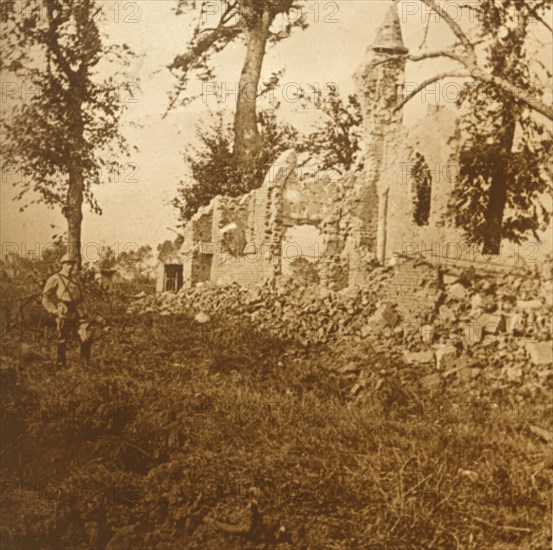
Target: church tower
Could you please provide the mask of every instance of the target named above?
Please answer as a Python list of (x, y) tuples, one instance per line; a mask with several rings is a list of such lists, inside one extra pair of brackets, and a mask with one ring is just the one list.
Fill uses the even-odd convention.
[(394, 135), (402, 124), (402, 110), (393, 111), (402, 99), (405, 77), (406, 55), (408, 51), (403, 42), (400, 21), (397, 11), (397, 5), (395, 1), (391, 6), (376, 34), (374, 42), (368, 47), (364, 63), (354, 74), (354, 78), (363, 113), (364, 168), (368, 204), (364, 208), (370, 208), (371, 212), (365, 212), (363, 217), (371, 220), (372, 232), (378, 218), (376, 253), (380, 261), (385, 261), (387, 220), (387, 182), (380, 181), (381, 171), (384, 165), (387, 145), (392, 147), (394, 140)]

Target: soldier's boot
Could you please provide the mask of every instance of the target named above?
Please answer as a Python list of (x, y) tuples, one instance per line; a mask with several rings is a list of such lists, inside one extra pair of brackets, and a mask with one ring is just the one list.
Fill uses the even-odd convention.
[(66, 348), (65, 343), (61, 344), (58, 344), (57, 346), (56, 361), (56, 365), (61, 367), (65, 367), (67, 366), (66, 359)]
[(86, 366), (90, 366), (91, 358), (91, 341), (87, 340), (89, 341), (85, 341), (80, 344), (80, 356), (81, 360), (83, 360)]

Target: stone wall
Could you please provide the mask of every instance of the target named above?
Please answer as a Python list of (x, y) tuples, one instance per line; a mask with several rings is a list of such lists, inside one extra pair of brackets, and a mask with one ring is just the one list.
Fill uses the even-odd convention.
[[(447, 202), (454, 180), (456, 165), (452, 158), (457, 132), (457, 118), (455, 113), (448, 109), (436, 106), (428, 108), (426, 116), (415, 126), (409, 130), (403, 129), (398, 134), (398, 142), (387, 142), (384, 164), (379, 185), (379, 197), (381, 202), (386, 204), (381, 209), (381, 217), (378, 236), (379, 259), (385, 264), (398, 254), (405, 253), (409, 243), (418, 243), (419, 248), (436, 243), (460, 242), (463, 238), (461, 233), (449, 226), (445, 215)], [(423, 223), (417, 222), (415, 215), (417, 201), (416, 176), (413, 172), (418, 159), (427, 167), (430, 184), (430, 206), (427, 220)]]
[[(341, 224), (344, 194), (343, 186), (326, 174), (317, 174), (315, 178), (301, 180), (298, 176), (296, 153), (292, 150), (285, 153), (273, 164), (261, 186), (247, 194), (236, 198), (218, 196), (196, 214), (185, 227), (181, 256), (184, 267), (184, 285), (191, 286), (200, 282), (210, 282), (221, 285), (235, 282), (246, 287), (262, 284), (266, 280), (282, 274), (283, 267), (291, 273), (290, 265), (296, 257), (313, 262), (322, 270), (330, 263), (338, 264), (343, 238), (338, 238), (337, 233), (344, 230), (345, 226)], [(300, 235), (302, 230), (309, 235), (301, 239), (292, 235)], [(333, 278), (326, 273), (325, 277), (328, 281)], [(344, 278), (342, 272), (334, 278)], [(347, 281), (338, 284), (347, 286)]]
[[(187, 224), (182, 252), (185, 286), (202, 282), (225, 284), (235, 282), (249, 288), (284, 273), (293, 273), (289, 253), (299, 254), (302, 259), (316, 264), (316, 276), (322, 285), (332, 290), (365, 285), (377, 261), (385, 265), (405, 252), (412, 254), (436, 243), (444, 244), (461, 241), (461, 235), (444, 224), (448, 196), (454, 181), (454, 164), (450, 161), (457, 137), (456, 113), (439, 107), (429, 108), (426, 117), (410, 130), (402, 127), (402, 110), (397, 108), (402, 95), (407, 50), (403, 43), (396, 4), (390, 9), (354, 78), (363, 113), (363, 163), (337, 180), (323, 173), (308, 179), (298, 177), (296, 153), (292, 150), (287, 151), (274, 163), (260, 187), (238, 198), (216, 197)], [(414, 174), (414, 166), (426, 169), (423, 183)], [(291, 242), (295, 235), (302, 244)], [(302, 228), (308, 236), (300, 239)], [(407, 297), (411, 287), (406, 281)], [(297, 272), (306, 272), (305, 265)], [(396, 294), (402, 289), (399, 283)]]
[(441, 293), (439, 273), (435, 267), (423, 262), (411, 261), (406, 261), (395, 266), (393, 278), (386, 285), (383, 292), (383, 298), (396, 306), (396, 310), (404, 321), (411, 322), (423, 322), (431, 319), (436, 312)]

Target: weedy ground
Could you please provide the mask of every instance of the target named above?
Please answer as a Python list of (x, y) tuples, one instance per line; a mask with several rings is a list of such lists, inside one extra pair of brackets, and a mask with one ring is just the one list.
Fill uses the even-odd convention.
[[(394, 359), (379, 357), (362, 341), (307, 348), (293, 340), (283, 341), (254, 327), (214, 318), (217, 331), (183, 316), (145, 316), (129, 318), (112, 303), (103, 313), (106, 323), (94, 346), (94, 364), (89, 368), (79, 365), (75, 346), (69, 353), (69, 367), (57, 369), (51, 363), (52, 342), (22, 344), (15, 335), (5, 338), (2, 359), (2, 510), (1, 547), (7, 549), (201, 549), (219, 548), (406, 549), (410, 548), (541, 549), (551, 545), (551, 499), (553, 462), (550, 447), (528, 429), (529, 423), (551, 426), (550, 388), (524, 403), (500, 395), (494, 408), (481, 409), (463, 399), (463, 386), (430, 391), (419, 386), (416, 371)], [(353, 361), (367, 371), (378, 369), (382, 379), (373, 393), (362, 402), (352, 397), (352, 382), (338, 371)], [(249, 506), (255, 501), (264, 516), (256, 528), (248, 528)], [(245, 528), (234, 534), (232, 527), (247, 522)]]

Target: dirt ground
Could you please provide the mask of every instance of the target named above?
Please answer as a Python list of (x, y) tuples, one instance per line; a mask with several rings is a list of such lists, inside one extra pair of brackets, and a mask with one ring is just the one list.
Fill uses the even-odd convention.
[[(551, 376), (542, 376), (538, 389), (514, 383), (483, 392), (488, 382), (485, 377), (457, 376), (446, 384), (421, 383), (427, 374), (422, 367), (404, 363), (399, 355), (382, 353), (363, 338), (349, 338), (329, 344), (306, 344), (291, 337), (284, 339), (249, 323), (221, 317), (211, 318), (212, 332), (189, 315), (127, 314), (125, 292), (115, 296), (99, 294), (95, 302), (104, 322), (96, 332), (91, 368), (79, 364), (76, 343), (70, 348), (68, 368), (58, 369), (52, 364), (53, 342), (48, 329), (40, 334), (5, 329), (1, 356), (2, 406), (2, 549), (109, 549), (310, 548), (314, 549), (397, 548), (545, 549), (550, 547), (553, 462), (548, 427), (552, 426)], [(360, 371), (367, 381), (360, 399), (356, 386)]]

